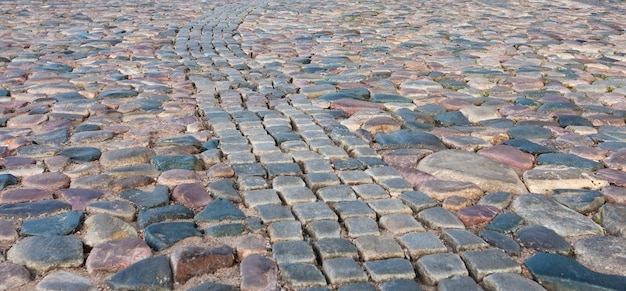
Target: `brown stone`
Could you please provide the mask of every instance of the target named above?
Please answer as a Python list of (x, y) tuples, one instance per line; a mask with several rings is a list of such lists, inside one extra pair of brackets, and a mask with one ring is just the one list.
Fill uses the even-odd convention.
[(125, 268), (134, 263), (141, 260), (152, 256), (152, 251), (148, 245), (143, 240), (136, 238), (127, 238), (123, 239), (113, 240), (96, 245), (90, 252), (85, 264), (88, 272), (90, 273), (99, 272), (115, 272)]
[(626, 170), (626, 150), (619, 150), (619, 151), (611, 153), (608, 157), (604, 159), (604, 164), (609, 168), (622, 171)]
[(172, 198), (178, 202), (182, 203), (182, 204), (191, 208), (202, 206), (205, 206), (213, 200), (213, 199), (210, 195), (200, 183), (189, 183), (187, 184), (181, 184), (175, 187), (172, 192)]
[(442, 203), (442, 207), (450, 211), (457, 211), (472, 204), (471, 200), (464, 197), (456, 196), (449, 196), (445, 198), (445, 199)]
[(607, 203), (612, 203), (626, 205), (626, 188), (622, 187), (614, 186), (607, 186), (601, 189), (601, 191), (605, 198)]
[(140, 175), (133, 175), (135, 176), (126, 177), (115, 180), (113, 184), (113, 191), (122, 191), (128, 189), (135, 188), (139, 188), (153, 184), (155, 181), (155, 179), (151, 177)]
[(471, 226), (491, 221), (499, 212), (499, 209), (493, 206), (483, 205), (475, 205), (460, 209), (455, 215), (467, 226)]
[(429, 174), (413, 168), (400, 168), (402, 169), (398, 169), (398, 171), (403, 178), (412, 186), (415, 187), (419, 185), (424, 182), (429, 181), (436, 180), (438, 179)]
[(384, 110), (384, 105), (376, 103), (365, 101), (354, 99), (340, 99), (331, 102), (330, 107), (332, 109), (337, 109), (341, 110), (345, 112), (350, 116), (361, 110), (366, 109), (377, 109)]
[(478, 154), (488, 157), (501, 162), (513, 168), (516, 172), (520, 174), (527, 170), (533, 169), (534, 163), (534, 156), (530, 154), (524, 152), (514, 147), (506, 145), (497, 145), (478, 151)]
[(30, 188), (34, 188), (50, 190), (57, 190), (63, 188), (67, 188), (70, 184), (70, 179), (68, 176), (61, 173), (55, 173), (47, 172), (27, 177), (23, 179), (22, 184), (25, 187)]
[(401, 129), (402, 122), (390, 117), (386, 116), (378, 116), (367, 120), (361, 125), (361, 129), (368, 131), (372, 134), (381, 133), (387, 133), (399, 130)]
[(16, 189), (8, 190), (2, 194), (0, 199), (0, 203), (11, 203), (30, 202), (44, 200), (49, 199), (53, 199), (52, 192), (42, 189), (32, 189), (24, 188), (22, 189)]
[(158, 183), (169, 187), (170, 189), (178, 185), (188, 183), (199, 183), (200, 179), (199, 175), (194, 171), (179, 169), (169, 170), (164, 172), (158, 177), (157, 182)]
[(599, 177), (607, 180), (608, 182), (617, 186), (626, 187), (626, 172), (612, 169), (601, 169), (595, 172), (595, 174)]
[(426, 194), (430, 197), (437, 200), (443, 200), (450, 196), (458, 196), (463, 197), (469, 199), (478, 199), (483, 195), (483, 191), (476, 185), (472, 183), (468, 182), (455, 181), (439, 180), (432, 180), (421, 183), (416, 189)]
[(243, 261), (248, 255), (254, 254), (265, 255), (267, 252), (267, 243), (263, 239), (253, 236), (247, 236), (241, 239), (240, 239), (236, 246), (237, 253), (237, 257), (238, 261)]
[(240, 265), (241, 283), (240, 287), (242, 291), (259, 291), (263, 290), (272, 291), (279, 290), (277, 282), (277, 266), (272, 260), (257, 254), (253, 254), (248, 256), (242, 261)]
[(210, 167), (207, 171), (207, 176), (211, 178), (229, 178), (234, 176), (234, 171), (232, 167), (226, 163), (222, 162), (220, 162)]
[(383, 155), (383, 159), (388, 165), (393, 167), (397, 169), (406, 168), (412, 168), (416, 167), (419, 161), (426, 156), (432, 153), (432, 150), (422, 149), (401, 149), (399, 150), (392, 151)]
[(0, 160), (2, 161), (0, 164), (7, 168), (16, 167), (27, 165), (29, 165), (36, 164), (36, 160), (35, 160), (31, 158), (23, 157), (10, 156)]
[(211, 248), (196, 246), (185, 246), (175, 249), (170, 256), (170, 260), (174, 278), (174, 282), (183, 283), (195, 276), (212, 273), (219, 269), (229, 267), (234, 264), (234, 256), (232, 248), (225, 245), (217, 247)]

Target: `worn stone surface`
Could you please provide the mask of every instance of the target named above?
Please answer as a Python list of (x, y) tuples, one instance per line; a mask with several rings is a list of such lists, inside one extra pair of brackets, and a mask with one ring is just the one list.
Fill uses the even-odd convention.
[(30, 270), (35, 273), (41, 273), (52, 269), (66, 267), (80, 267), (83, 263), (83, 245), (80, 240), (72, 236), (34, 236), (23, 239), (13, 246), (7, 253), (7, 259), (14, 263), (24, 265)]
[(214, 272), (219, 269), (232, 266), (235, 260), (233, 250), (227, 246), (222, 246), (210, 248), (190, 246), (183, 246), (174, 250), (170, 256), (170, 261), (172, 269), (174, 282), (183, 283), (195, 276)]
[(586, 267), (600, 273), (626, 276), (626, 271), (623, 267), (626, 262), (626, 238), (621, 237), (599, 236), (594, 236), (577, 241), (574, 245), (574, 251), (577, 261)]
[(169, 260), (166, 256), (155, 256), (141, 260), (118, 272), (105, 281), (105, 283), (114, 289), (134, 289), (139, 290), (143, 289), (156, 290), (169, 290), (173, 289), (173, 283), (172, 271)]

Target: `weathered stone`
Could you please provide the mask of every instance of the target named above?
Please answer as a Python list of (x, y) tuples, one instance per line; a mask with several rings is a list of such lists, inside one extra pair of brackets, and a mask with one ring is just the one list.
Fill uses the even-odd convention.
[(173, 289), (173, 282), (172, 271), (169, 260), (166, 256), (155, 256), (138, 261), (126, 268), (116, 273), (110, 278), (103, 282), (108, 285), (113, 289), (142, 290), (156, 290), (160, 291), (171, 290)]
[(2, 263), (0, 266), (0, 290), (11, 290), (22, 286), (30, 282), (30, 278), (31, 276), (28, 270), (23, 266), (18, 264), (6, 263)]
[(183, 283), (195, 276), (212, 273), (219, 269), (229, 267), (234, 264), (234, 257), (233, 250), (229, 247), (224, 245), (224, 246), (209, 248), (197, 246), (185, 246), (175, 249), (170, 256), (170, 260), (172, 268), (174, 281), (179, 283)]
[(96, 286), (92, 284), (90, 279), (80, 276), (64, 271), (58, 271), (48, 275), (41, 280), (36, 286), (37, 290), (45, 291), (62, 290), (73, 290), (95, 291), (97, 290)]
[(608, 233), (618, 236), (626, 237), (626, 205), (620, 205), (606, 204), (600, 208), (600, 217), (603, 225), (606, 229)]
[(451, 196), (463, 197), (469, 199), (478, 199), (483, 195), (483, 191), (475, 183), (461, 181), (439, 180), (434, 180), (430, 181), (426, 181), (417, 186), (417, 190), (428, 195), (431, 198), (442, 201)]
[(204, 206), (210, 203), (213, 199), (200, 183), (192, 183), (188, 184), (181, 184), (175, 187), (172, 192), (172, 198), (182, 204), (192, 208), (195, 207)]
[(594, 236), (577, 241), (574, 245), (574, 249), (577, 261), (586, 267), (600, 273), (626, 276), (626, 271), (623, 267), (626, 263), (626, 238), (622, 237), (598, 236)]
[(122, 220), (108, 214), (98, 213), (87, 218), (83, 225), (83, 234), (84, 232), (83, 242), (87, 245), (92, 247), (104, 242), (117, 239), (130, 238), (138, 236), (137, 232), (133, 226)]
[(83, 217), (83, 213), (79, 211), (69, 211), (67, 212), (53, 216), (36, 219), (25, 220), (22, 224), (20, 234), (24, 236), (33, 235), (69, 235), (76, 231)]
[(169, 205), (150, 209), (144, 209), (140, 210), (137, 219), (137, 226), (140, 228), (144, 228), (151, 224), (156, 223), (162, 222), (166, 220), (186, 219), (190, 219), (194, 217), (193, 211), (186, 207), (181, 205)]
[(43, 201), (22, 203), (6, 204), (0, 205), (0, 217), (9, 218), (24, 218), (35, 217), (46, 214), (50, 215), (71, 209), (71, 205), (57, 200), (45, 200)]
[(491, 221), (499, 212), (499, 210), (492, 206), (475, 205), (463, 208), (456, 213), (456, 216), (467, 226), (471, 226)]
[[(523, 177), (524, 182), (527, 186), (529, 191), (533, 193), (547, 194), (554, 190), (563, 187), (559, 185), (566, 185), (570, 189), (587, 189), (598, 190), (605, 186), (609, 186), (609, 182), (598, 175), (595, 175), (582, 169), (556, 165), (546, 165), (542, 166), (538, 166), (531, 170), (524, 172)], [(558, 184), (554, 182), (558, 180)]]
[(253, 254), (246, 257), (240, 264), (241, 283), (240, 287), (242, 291), (265, 290), (278, 290), (277, 273), (277, 266), (273, 261), (260, 255)]
[(83, 263), (83, 245), (79, 239), (71, 236), (34, 236), (23, 239), (13, 246), (7, 253), (7, 259), (14, 263), (24, 265), (30, 270), (36, 273), (42, 273), (55, 268), (72, 267), (80, 267)]
[(112, 240), (96, 245), (90, 252), (85, 263), (88, 273), (103, 272), (116, 272), (125, 268), (138, 261), (152, 256), (152, 251), (148, 245), (142, 240), (138, 238), (128, 238), (124, 239)]
[(165, 249), (170, 247), (179, 241), (188, 237), (197, 236), (202, 237), (202, 232), (197, 229), (195, 223), (191, 222), (161, 222), (163, 223), (158, 223), (147, 226), (144, 233), (144, 240), (153, 250), (157, 251)]

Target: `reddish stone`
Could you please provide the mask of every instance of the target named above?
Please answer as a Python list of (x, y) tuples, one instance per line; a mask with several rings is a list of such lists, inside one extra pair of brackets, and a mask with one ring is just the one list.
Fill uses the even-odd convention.
[(393, 167), (397, 169), (408, 168), (412, 168), (416, 167), (419, 161), (426, 156), (432, 153), (432, 150), (418, 149), (400, 149), (387, 153), (383, 155), (383, 159), (388, 165)]
[(199, 183), (200, 179), (199, 175), (194, 171), (179, 169), (172, 169), (174, 170), (169, 170), (162, 173), (157, 179), (157, 183), (167, 186), (171, 189), (176, 186), (181, 184), (190, 183)]
[(10, 156), (5, 158), (0, 163), (0, 164), (7, 168), (16, 167), (27, 165), (37, 164), (35, 159), (24, 157)]
[(458, 111), (467, 106), (472, 105), (472, 104), (467, 101), (463, 99), (455, 98), (451, 98), (443, 100), (438, 104), (444, 107), (447, 111)]
[(0, 158), (4, 158), (10, 155), (10, 152), (7, 146), (0, 146)]
[(471, 226), (491, 221), (499, 212), (499, 209), (493, 206), (483, 205), (474, 205), (459, 210), (455, 215), (467, 226)]
[(605, 179), (606, 180), (611, 184), (613, 184), (617, 186), (626, 187), (626, 172), (612, 169), (601, 169), (595, 172), (595, 174), (601, 178)]
[(578, 146), (571, 148), (569, 151), (570, 154), (573, 154), (583, 158), (590, 159), (588, 160), (600, 161), (607, 157), (608, 152), (609, 151), (594, 147), (582, 146)]
[(152, 251), (148, 245), (143, 240), (136, 238), (127, 238), (123, 239), (113, 240), (96, 245), (91, 251), (85, 263), (88, 273), (101, 272), (115, 272), (125, 268), (134, 263), (141, 260), (152, 256)]
[(22, 184), (25, 187), (29, 187), (42, 189), (53, 190), (57, 190), (63, 188), (67, 188), (70, 184), (70, 177), (61, 173), (55, 173), (47, 172), (27, 177), (23, 179)]
[(0, 241), (9, 241), (16, 240), (18, 237), (18, 233), (17, 233), (15, 225), (14, 226), (13, 221), (9, 220), (0, 219)]
[(412, 168), (400, 168), (402, 169), (398, 169), (398, 170), (400, 174), (411, 186), (415, 187), (427, 181), (437, 180), (437, 178), (425, 172)]
[(65, 128), (69, 129), (73, 128), (73, 126), (72, 122), (66, 119), (61, 119), (59, 120), (53, 120), (42, 123), (41, 128), (42, 131), (49, 131), (60, 128)]
[(28, 102), (24, 101), (13, 100), (11, 101), (0, 102), (0, 109), (5, 109), (11, 112), (15, 111), (18, 108), (28, 105)]
[(471, 200), (467, 198), (458, 196), (448, 196), (442, 203), (442, 207), (448, 210), (453, 211), (457, 211), (472, 204)]
[(242, 291), (273, 290), (278, 290), (277, 279), (277, 266), (273, 261), (258, 254), (252, 254), (242, 261), (240, 265), (241, 283), (240, 287)]
[(84, 211), (88, 204), (96, 200), (100, 197), (106, 193), (101, 190), (92, 189), (72, 188), (67, 189), (62, 189), (58, 191), (67, 203), (71, 205), (73, 210), (77, 210)]
[(200, 183), (191, 183), (187, 184), (183, 184), (176, 186), (172, 192), (172, 198), (186, 206), (191, 208), (195, 207), (204, 206), (213, 201), (213, 199)]
[(267, 247), (266, 242), (262, 239), (258, 237), (252, 236), (247, 236), (238, 241), (236, 246), (236, 250), (237, 256), (238, 261), (243, 261), (248, 255), (254, 254), (265, 255), (267, 252)]
[(610, 203), (626, 205), (626, 188), (622, 187), (612, 186), (605, 186), (601, 191), (605, 198), (607, 203)]
[(235, 263), (233, 249), (225, 245), (217, 247), (211, 248), (196, 246), (185, 246), (175, 249), (170, 256), (170, 260), (174, 278), (174, 282), (183, 283), (195, 276), (212, 273), (222, 268), (226, 268), (231, 266)]
[(394, 131), (400, 130), (401, 128), (402, 122), (390, 117), (386, 116), (378, 116), (367, 120), (361, 125), (361, 129), (365, 130), (372, 134), (381, 133), (388, 133)]
[(113, 189), (115, 191), (120, 191), (132, 188), (139, 188), (153, 184), (155, 181), (153, 178), (141, 175), (135, 175), (137, 176), (132, 176), (119, 179), (114, 182)]
[(366, 109), (377, 109), (384, 110), (384, 105), (376, 103), (365, 101), (354, 99), (340, 99), (331, 102), (330, 107), (332, 109), (337, 109), (341, 110), (345, 112), (350, 116), (361, 110)]
[(623, 149), (616, 152), (611, 153), (604, 161), (605, 166), (609, 168), (623, 171), (626, 170), (626, 150)]
[(533, 168), (534, 164), (534, 159), (533, 155), (524, 152), (514, 147), (506, 145), (494, 145), (496, 146), (489, 147), (479, 151), (478, 154), (491, 158), (498, 161), (511, 167), (518, 173), (522, 173)]
[(31, 145), (32, 143), (32, 141), (28, 139), (21, 137), (16, 137), (8, 143), (8, 147), (10, 151), (20, 148), (24, 146)]
[(234, 176), (234, 171), (232, 167), (226, 163), (220, 162), (210, 167), (207, 171), (207, 176), (211, 178), (229, 178)]
[(52, 192), (42, 189), (34, 189), (22, 188), (18, 189), (8, 190), (2, 194), (0, 201), (2, 203), (15, 203), (28, 202), (39, 201), (49, 199), (54, 199)]

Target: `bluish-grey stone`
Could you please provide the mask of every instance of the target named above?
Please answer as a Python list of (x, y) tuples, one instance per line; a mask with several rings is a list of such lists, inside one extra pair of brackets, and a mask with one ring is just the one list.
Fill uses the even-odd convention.
[(101, 155), (101, 151), (99, 149), (92, 147), (76, 147), (72, 148), (68, 148), (61, 151), (59, 155), (67, 157), (75, 161), (82, 162), (87, 162), (94, 161), (99, 159)]
[(440, 113), (432, 117), (438, 125), (447, 127), (450, 126), (467, 126), (471, 125), (470, 121), (459, 111), (450, 111), (446, 112)]
[(188, 208), (182, 205), (169, 205), (160, 207), (140, 210), (137, 219), (137, 226), (140, 228), (144, 228), (151, 224), (161, 222), (169, 219), (173, 220), (178, 219), (190, 219), (194, 217), (194, 213)]
[(566, 166), (579, 168), (590, 171), (594, 171), (600, 169), (604, 167), (602, 163), (587, 159), (583, 158), (573, 154), (557, 153), (545, 153), (538, 156), (536, 160), (537, 165), (562, 165)]
[(144, 236), (144, 240), (153, 250), (157, 251), (165, 249), (170, 247), (179, 241), (188, 237), (197, 236), (202, 237), (202, 232), (196, 228), (195, 222), (164, 222), (150, 225), (145, 228)]
[(174, 137), (164, 138), (162, 139), (157, 142), (157, 146), (192, 146), (199, 149), (202, 147), (202, 143), (197, 139), (194, 137), (190, 135), (184, 135), (180, 136), (176, 136)]
[(84, 277), (73, 274), (69, 272), (63, 271), (57, 271), (48, 275), (41, 280), (36, 286), (37, 290), (44, 291), (62, 290), (67, 291), (95, 291), (97, 290), (96, 286), (92, 284), (89, 278)]
[(502, 144), (511, 146), (517, 148), (522, 151), (535, 155), (547, 153), (551, 153), (555, 152), (555, 149), (540, 145), (536, 143), (530, 141), (526, 139), (513, 139), (502, 142)]
[(80, 267), (83, 263), (83, 245), (79, 238), (72, 236), (59, 236), (54, 235), (50, 236), (38, 236), (28, 237), (21, 240), (11, 247), (7, 253), (7, 259), (14, 263), (24, 265), (30, 270), (39, 273), (47, 271), (54, 268), (71, 267)]
[(225, 199), (216, 199), (210, 203), (200, 212), (193, 218), (197, 221), (202, 221), (215, 222), (225, 220), (243, 220), (245, 217), (244, 213), (230, 201)]
[(212, 282), (206, 282), (201, 284), (200, 284), (190, 288), (186, 290), (189, 291), (235, 291), (239, 290), (236, 286), (218, 283)]
[(561, 127), (574, 126), (584, 126), (593, 127), (593, 125), (590, 121), (583, 117), (578, 115), (560, 115), (558, 116), (557, 117), (557, 121)]
[(507, 132), (510, 139), (548, 139), (553, 135), (549, 130), (539, 126), (517, 126), (510, 128)]
[(134, 90), (118, 89), (116, 90), (112, 90), (100, 92), (95, 98), (97, 99), (114, 98), (127, 98), (134, 97), (138, 95), (138, 92)]
[(580, 213), (585, 214), (597, 211), (605, 202), (605, 199), (603, 195), (600, 191), (581, 189), (556, 189), (549, 195), (553, 198), (560, 203)]
[(516, 231), (519, 226), (523, 223), (523, 218), (516, 214), (507, 212), (505, 213), (500, 213), (491, 221), (487, 227), (488, 230), (504, 233), (512, 233)]
[(386, 94), (378, 93), (380, 94), (375, 94), (370, 97), (369, 101), (379, 103), (412, 103), (413, 101), (412, 99), (405, 97), (397, 95), (391, 94)]
[(151, 208), (166, 205), (169, 201), (169, 190), (166, 186), (160, 185), (156, 185), (152, 191), (146, 191), (134, 188), (123, 191), (119, 194), (121, 198), (128, 200), (135, 204), (139, 209), (147, 208)]
[(489, 230), (485, 230), (478, 233), (481, 238), (491, 245), (495, 247), (499, 248), (503, 250), (508, 254), (514, 256), (518, 256), (521, 254), (521, 250), (520, 246), (516, 241), (505, 235), (499, 232)]
[(467, 276), (458, 276), (442, 280), (437, 286), (437, 291), (455, 291), (459, 290), (468, 291), (482, 291), (483, 289), (479, 287), (476, 283), (471, 277)]
[(221, 224), (212, 226), (207, 228), (205, 231), (206, 234), (209, 235), (216, 237), (233, 236), (235, 236), (243, 233), (244, 229), (244, 225), (241, 223), (228, 223), (224, 224)]
[(166, 256), (156, 256), (141, 260), (116, 273), (110, 278), (103, 282), (115, 290), (143, 290), (168, 291), (173, 289), (173, 277), (169, 258)]
[(30, 202), (20, 203), (6, 204), (0, 205), (0, 217), (9, 218), (24, 218), (35, 217), (46, 214), (52, 214), (60, 212), (69, 210), (71, 209), (71, 205), (61, 201), (57, 200), (42, 200), (44, 201)]
[(229, 179), (223, 179), (219, 180), (208, 183), (207, 190), (214, 198), (221, 198), (230, 200), (234, 202), (240, 202), (242, 201), (241, 197), (238, 192), (235, 188), (235, 184), (233, 180)]
[(58, 146), (68, 141), (69, 136), (69, 132), (67, 128), (58, 128), (51, 131), (46, 132), (38, 134), (31, 136), (31, 138), (35, 143), (39, 145)]
[[(557, 101), (555, 102), (549, 102), (544, 104), (537, 109), (537, 112), (540, 113), (548, 114), (557, 111), (571, 111), (575, 113), (581, 113), (581, 108), (574, 104), (570, 102), (564, 101)], [(558, 92), (557, 95), (559, 95)]]
[(79, 211), (69, 211), (61, 214), (42, 218), (25, 220), (22, 224), (20, 232), (21, 236), (34, 235), (68, 235), (74, 233), (78, 227), (83, 217), (83, 212)]
[(578, 291), (595, 290), (623, 290), (626, 285), (626, 276), (608, 275), (592, 271), (586, 268), (573, 259), (557, 254), (537, 253), (523, 262), (535, 279), (542, 284), (546, 289), (553, 290), (574, 290)]
[(4, 189), (6, 186), (13, 185), (17, 184), (19, 182), (17, 178), (11, 174), (0, 174), (0, 191)]
[(567, 255), (571, 252), (571, 247), (569, 243), (552, 230), (543, 226), (535, 225), (529, 225), (520, 229), (516, 232), (515, 237), (521, 244), (527, 248), (537, 250), (541, 252), (556, 253)]
[(199, 171), (203, 169), (202, 164), (195, 156), (191, 155), (174, 155), (168, 156), (156, 155), (151, 157), (151, 163), (157, 170), (161, 171), (165, 171), (175, 169), (181, 169), (186, 170)]
[(375, 141), (385, 149), (414, 148), (430, 149), (434, 151), (446, 150), (448, 148), (435, 136), (431, 134), (423, 132), (411, 130), (401, 130), (390, 133), (380, 133), (375, 135)]

